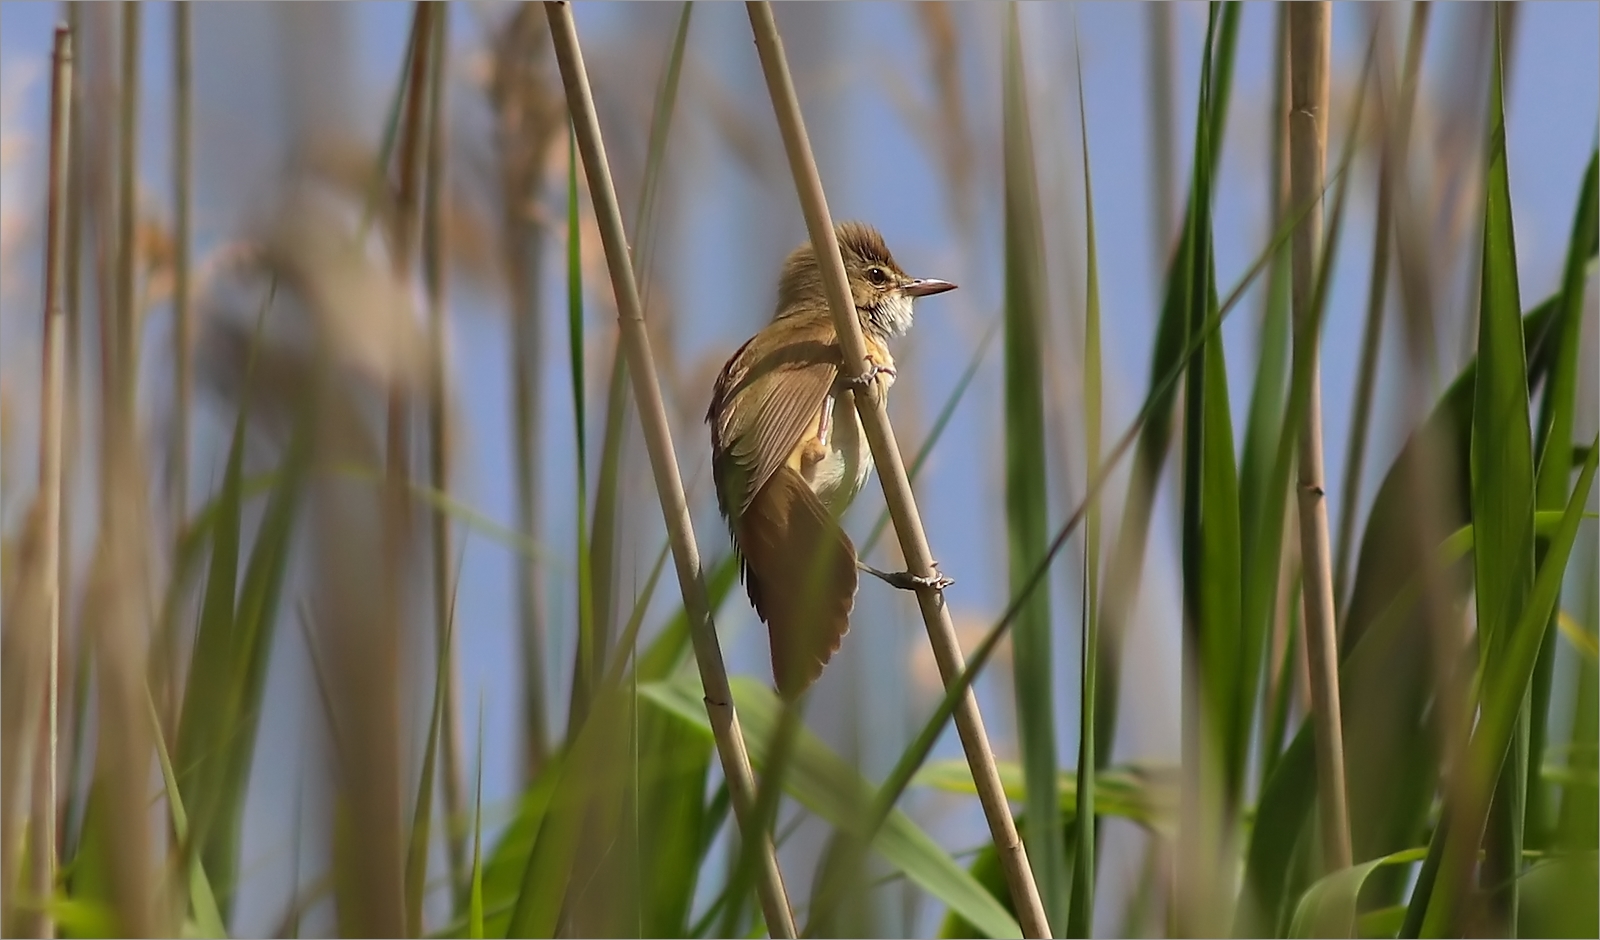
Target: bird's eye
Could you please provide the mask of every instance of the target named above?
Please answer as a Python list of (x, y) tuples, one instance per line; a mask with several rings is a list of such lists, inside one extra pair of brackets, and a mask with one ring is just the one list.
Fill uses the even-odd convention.
[(888, 283), (888, 276), (886, 272), (883, 268), (874, 266), (870, 268), (867, 273), (869, 279), (873, 285), (881, 287)]

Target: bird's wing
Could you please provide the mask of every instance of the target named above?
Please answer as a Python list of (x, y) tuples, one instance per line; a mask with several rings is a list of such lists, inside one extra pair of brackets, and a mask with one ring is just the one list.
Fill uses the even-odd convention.
[(779, 468), (785, 465), (796, 447), (818, 419), (838, 373), (841, 355), (832, 323), (827, 317), (789, 317), (774, 321), (761, 334), (738, 351), (725, 368), (715, 387), (711, 414), (719, 447), (731, 464), (718, 474), (726, 491), (718, 494), (725, 515), (747, 511), (753, 498)]

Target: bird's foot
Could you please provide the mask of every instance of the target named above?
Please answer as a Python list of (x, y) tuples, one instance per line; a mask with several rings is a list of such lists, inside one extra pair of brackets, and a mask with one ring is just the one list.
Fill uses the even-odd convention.
[(844, 377), (839, 381), (848, 388), (865, 388), (876, 383), (879, 375), (886, 375), (892, 379), (898, 374), (894, 367), (870, 362), (868, 369), (861, 376)]
[(934, 574), (930, 576), (915, 575), (907, 571), (895, 572), (885, 572), (858, 561), (858, 569), (877, 577), (893, 587), (901, 590), (914, 591), (922, 589), (943, 590), (954, 584), (954, 580), (938, 572), (937, 563), (933, 564)]

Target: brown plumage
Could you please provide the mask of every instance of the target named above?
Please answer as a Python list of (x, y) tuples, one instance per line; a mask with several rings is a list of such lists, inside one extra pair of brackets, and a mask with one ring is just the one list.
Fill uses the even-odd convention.
[[(853, 545), (837, 521), (871, 473), (872, 459), (845, 380), (840, 380), (842, 353), (823, 291), (821, 272), (809, 243), (793, 252), (783, 267), (776, 318), (729, 359), (715, 385), (707, 418), (712, 434), (714, 476), (719, 508), (731, 529), (750, 601), (769, 629), (775, 681), (781, 696), (795, 699), (818, 677), (846, 633), (857, 587), (858, 563)], [(879, 234), (868, 226), (846, 222), (836, 230), (876, 382), (885, 394), (895, 375), (886, 340), (910, 327), (913, 298), (952, 289), (948, 282), (910, 278), (898, 268)]]

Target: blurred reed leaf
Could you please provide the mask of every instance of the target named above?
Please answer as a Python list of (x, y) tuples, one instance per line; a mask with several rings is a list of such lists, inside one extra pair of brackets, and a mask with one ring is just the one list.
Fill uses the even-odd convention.
[[(1185, 347), (1185, 296), (1190, 287), (1182, 260), (1192, 248), (1188, 222), (1168, 264), (1161, 308), (1155, 332), (1146, 398), (1149, 413), (1140, 430), (1119, 529), (1108, 560), (1100, 642), (1100, 660), (1097, 666), (1096, 740), (1105, 744), (1101, 754), (1109, 755), (1115, 741), (1120, 694), (1123, 632), (1139, 590), (1157, 488), (1172, 436), (1172, 412), (1177, 390), (1168, 378), (1177, 375)], [(1238, 3), (1222, 4), (1221, 22), (1211, 54), (1202, 58), (1202, 70), (1216, 70), (1210, 79), (1210, 120), (1206, 131), (1211, 165), (1215, 163), (1223, 144), (1227, 106), (1231, 90), (1232, 60), (1236, 51)], [(1286, 251), (1287, 239), (1275, 241)], [(1192, 192), (1187, 205), (1195, 205)]]
[[(632, 397), (629, 391), (625, 351), (619, 340), (613, 350), (590, 541), (591, 579), (594, 586), (594, 617), (597, 628), (606, 639), (612, 635), (617, 585), (616, 572), (621, 551), (620, 533), (621, 479), (625, 419)], [(641, 278), (641, 302), (647, 305), (657, 228), (655, 209), (677, 97), (692, 10), (692, 0), (685, 0), (658, 86), (650, 128), (639, 204), (634, 218), (634, 265)]]
[[(1009, 591), (1014, 597), (1044, 555), (1048, 499), (1044, 417), (1043, 322), (1047, 305), (1042, 221), (1017, 6), (1013, 3), (1006, 6), (1002, 88), (1002, 144), (1004, 168), (1004, 251), (1005, 257), (1004, 352), (1005, 506)], [(1022, 833), (1048, 921), (1064, 927), (1070, 891), (1062, 845), (1054, 838), (1060, 812), (1051, 790), (1057, 771), (1055, 709), (1049, 587), (1040, 586), (1021, 608), (1014, 629), (1014, 691), (1019, 745), (1032, 796), (1025, 811), (1033, 826)]]
[[(414, 933), (422, 932), (422, 913), (430, 845), (433, 791), (443, 727), (450, 717), (445, 713), (453, 662), (449, 654), (454, 648), (456, 603), (460, 577), (458, 573), (450, 582), (450, 594), (442, 638), (436, 658), (433, 678), (434, 684), (420, 774), (412, 819), (405, 869), (405, 885), (408, 921)], [(447, 835), (458, 823), (446, 815)], [(452, 880), (450, 895), (454, 899), (459, 885)]]
[[(995, 897), (981, 887), (906, 815), (895, 809), (871, 843), (881, 857), (938, 900), (980, 925), (988, 937), (1019, 937), (1020, 929)], [(871, 801), (872, 790), (853, 767), (838, 757), (806, 729), (801, 728), (783, 783), (790, 795), (819, 816), (840, 827), (860, 826), (862, 819), (859, 807)], [(752, 763), (763, 768), (781, 706), (775, 694), (755, 681), (740, 677), (732, 680), (736, 706), (749, 743)], [(708, 737), (710, 730), (697, 683), (688, 680), (642, 683), (639, 694)]]
[[(195, 937), (220, 938), (228, 936), (220, 909), (201, 860), (193, 856), (179, 868), (186, 874), (187, 903), (195, 918), (191, 926), (186, 924), (186, 933), (192, 932)], [(173, 834), (180, 844), (188, 843), (190, 837), (188, 821), (175, 773), (166, 744), (160, 733), (160, 720), (153, 700), (147, 696), (148, 714), (153, 729), (156, 754), (172, 823)]]
[(1300, 896), (1288, 934), (1292, 938), (1331, 937), (1353, 937), (1357, 920), (1357, 899), (1368, 877), (1380, 867), (1412, 864), (1426, 856), (1426, 848), (1413, 848), (1394, 853), (1332, 873), (1319, 880)]
[(604, 665), (604, 651), (595, 630), (594, 597), (588, 529), (587, 437), (585, 405), (586, 387), (584, 372), (584, 313), (576, 135), (569, 129), (568, 137), (566, 273), (568, 352), (574, 424), (574, 454), (576, 462), (576, 559), (577, 639), (567, 731), (568, 739), (574, 738), (586, 719), (589, 705)]
[[(1504, 664), (1511, 639), (1508, 633), (1527, 606), (1534, 577), (1533, 513), (1535, 508), (1535, 473), (1526, 354), (1518, 321), (1520, 305), (1505, 136), (1501, 21), (1497, 15), (1488, 122), (1488, 159), (1484, 205), (1475, 394), (1470, 455), (1472, 516), (1476, 537), (1474, 584), (1479, 662), (1486, 687)], [(1491, 924), (1515, 924), (1527, 781), (1527, 713), (1524, 709), (1515, 732), (1512, 758), (1502, 766), (1491, 806), (1485, 844), (1488, 854), (1481, 878), (1491, 888)], [(1526, 690), (1526, 677), (1516, 692), (1519, 702)]]
[[(1095, 814), (1125, 818), (1151, 830), (1170, 834), (1175, 821), (1176, 793), (1176, 768), (1134, 765), (1124, 766), (1113, 765), (1096, 773)], [(928, 762), (913, 778), (912, 785), (953, 793), (971, 795), (977, 792), (961, 761)], [(1078, 819), (1081, 795), (1075, 770), (1063, 770), (1058, 776), (1057, 789), (1064, 820)], [(1021, 766), (1013, 761), (998, 761), (997, 765), (1008, 797), (1019, 802), (1025, 799), (1026, 789)]]
[[(1207, 932), (1223, 917), (1221, 900), (1231, 895), (1228, 872), (1213, 865), (1211, 859), (1230, 851), (1231, 829), (1237, 813), (1237, 789), (1249, 728), (1240, 729), (1235, 719), (1247, 665), (1241, 661), (1241, 608), (1239, 498), (1222, 337), (1213, 333), (1201, 342), (1199, 367), (1186, 370), (1183, 419), (1182, 506), (1181, 546), (1183, 589), (1182, 696), (1184, 792), (1178, 827), (1178, 930)], [(1230, 66), (1214, 57), (1214, 33), (1220, 29), (1219, 7), (1212, 4), (1203, 56), (1189, 203), (1176, 268), (1181, 274), (1175, 302), (1186, 340), (1197, 336), (1217, 307), (1211, 215), (1215, 150), (1208, 136), (1222, 121), (1211, 89), (1212, 77)]]
[[(1577, 405), (1578, 366), (1582, 336), (1585, 262), (1600, 234), (1600, 148), (1592, 151), (1582, 182), (1569, 241), (1558, 302), (1558, 321), (1554, 326), (1554, 360), (1542, 398), (1534, 446), (1538, 462), (1535, 501), (1540, 510), (1552, 510), (1560, 507), (1573, 469), (1572, 445)], [(1533, 848), (1547, 847), (1550, 838), (1552, 789), (1542, 782), (1538, 773), (1548, 736), (1556, 648), (1555, 635), (1559, 615), (1547, 626), (1530, 696), (1526, 778), (1528, 782), (1523, 828), (1526, 844)], [(1542, 562), (1542, 552), (1535, 559)]]
[(481, 698), (478, 713), (478, 732), (475, 764), (476, 768), (472, 828), (473, 837), (468, 890), (466, 936), (472, 940), (481, 940), (485, 937), (482, 844), (483, 821), (482, 788), (484, 757), (484, 737), (483, 702)]
[[(1385, 622), (1396, 623), (1388, 612), (1401, 596), (1417, 588), (1423, 561), (1404, 548), (1405, 528), (1412, 525), (1408, 477), (1423, 460), (1458, 479), (1466, 477), (1476, 360), (1472, 361), (1449, 387), (1425, 423), (1408, 437), (1380, 484), (1365, 531), (1341, 640), (1340, 679), (1346, 734), (1365, 746), (1347, 750), (1353, 843), (1358, 858), (1376, 857), (1362, 847), (1419, 831), (1432, 779), (1411, 770), (1418, 761), (1436, 761), (1431, 735), (1421, 731), (1419, 711), (1400, 713), (1383, 691), (1401, 682), (1413, 683), (1402, 689), (1416, 705), (1432, 684), (1422, 650), (1428, 638), (1417, 629), (1401, 631), (1392, 626), (1378, 643), (1363, 644), (1367, 633)], [(1309, 721), (1303, 721), (1262, 786), (1247, 852), (1240, 918), (1265, 917), (1267, 921), (1241, 920), (1243, 933), (1272, 932), (1275, 921), (1287, 926), (1290, 858), (1313, 802), (1316, 786)], [(1531, 353), (1543, 344), (1555, 309), (1552, 298), (1524, 316), (1522, 328)], [(1443, 523), (1453, 529), (1469, 522), (1465, 485), (1447, 492), (1458, 494)], [(1460, 577), (1449, 580), (1453, 598), (1464, 598), (1467, 586)], [(1382, 655), (1354, 655), (1363, 646), (1383, 650)]]
[[(1072, 865), (1073, 879), (1066, 935), (1073, 937), (1092, 937), (1096, 875), (1098, 856), (1096, 838), (1099, 822), (1093, 818), (1097, 809), (1097, 742), (1095, 738), (1096, 670), (1099, 653), (1100, 508), (1097, 503), (1089, 506), (1085, 526), (1079, 732), (1075, 818), (1090, 817), (1088, 824), (1077, 825)], [(1100, 331), (1100, 305), (1091, 166), (1082, 65), (1081, 42), (1076, 28), (1074, 32), (1074, 55), (1077, 71), (1080, 140), (1082, 148), (1087, 282), (1085, 303), (1084, 358), (1085, 448), (1085, 473), (1101, 464), (1101, 432), (1102, 366)]]
[[(1600, 441), (1598, 437), (1583, 465), (1557, 532), (1553, 536), (1525, 601), (1503, 642), (1503, 660), (1483, 670), (1480, 696), (1481, 711), (1462, 764), (1455, 772), (1461, 775), (1459, 786), (1448, 794), (1444, 812), (1451, 821), (1436, 828), (1423, 871), (1437, 864), (1436, 878), (1419, 877), (1406, 926), (1410, 926), (1420, 903), (1424, 908), (1420, 936), (1441, 936), (1466, 913), (1456, 900), (1467, 888), (1466, 880), (1477, 857), (1477, 847), (1494, 782), (1508, 766), (1520, 773), (1507, 756), (1518, 733), (1518, 724), (1548, 620), (1553, 611), (1600, 456)], [(1520, 869), (1521, 852), (1513, 863)], [(1487, 858), (1495, 856), (1491, 843)]]

